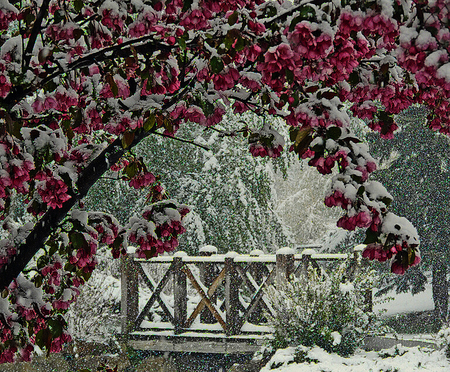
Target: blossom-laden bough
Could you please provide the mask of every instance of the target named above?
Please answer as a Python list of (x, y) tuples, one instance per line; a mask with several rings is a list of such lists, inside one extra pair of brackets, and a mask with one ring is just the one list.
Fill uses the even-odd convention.
[[(98, 244), (110, 245), (114, 258), (123, 255), (128, 240), (138, 245), (138, 255), (149, 257), (174, 249), (183, 230), (181, 222), (188, 208), (165, 198), (157, 179), (131, 151), (142, 139), (157, 134), (175, 139), (180, 126), (197, 124), (209, 128), (221, 122), (227, 105), (237, 113), (249, 112), (283, 117), (290, 131), (290, 149), (325, 174), (337, 169), (325, 204), (343, 208), (344, 214), (337, 225), (350, 230), (360, 227), (367, 229), (364, 256), (381, 261), (391, 259), (393, 272), (401, 273), (420, 261), (418, 232), (405, 220), (387, 211), (392, 198), (383, 187), (367, 177), (377, 167), (366, 146), (351, 132), (349, 111), (388, 139), (396, 129), (395, 114), (416, 103), (429, 107), (429, 127), (448, 135), (450, 118), (449, 5), (445, 0), (365, 0), (359, 1), (291, 0), (152, 0), (132, 1), (50, 0), (28, 1), (0, 0), (0, 209), (4, 238), (0, 243), (0, 362), (29, 359), (34, 344), (55, 353), (69, 339), (62, 316), (96, 265), (95, 255)], [(93, 184), (109, 169), (136, 188), (149, 187), (149, 206), (124, 227), (111, 215), (81, 210), (82, 199)], [(278, 157), (285, 141), (267, 122), (263, 128), (235, 128), (248, 136), (252, 155)], [(31, 221), (22, 225), (13, 220), (13, 200), (25, 200)]]

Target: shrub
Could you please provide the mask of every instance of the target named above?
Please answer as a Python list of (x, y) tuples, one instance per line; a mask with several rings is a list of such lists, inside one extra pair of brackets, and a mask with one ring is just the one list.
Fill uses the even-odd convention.
[(347, 356), (353, 353), (361, 344), (364, 338), (370, 331), (370, 324), (374, 318), (373, 313), (364, 313), (364, 292), (371, 288), (373, 279), (371, 274), (363, 273), (357, 274), (351, 282), (347, 280), (348, 274), (345, 263), (328, 275), (316, 269), (310, 267), (306, 274), (294, 278), (280, 288), (271, 287), (268, 292), (276, 316), (267, 316), (274, 330), (274, 337), (270, 342), (271, 346), (276, 349), (301, 345), (308, 346), (317, 345), (330, 352), (335, 352), (343, 356)]
[(447, 324), (443, 326), (441, 330), (438, 333), (438, 338), (440, 342), (441, 346), (445, 348), (447, 358), (450, 358), (450, 325), (448, 322)]

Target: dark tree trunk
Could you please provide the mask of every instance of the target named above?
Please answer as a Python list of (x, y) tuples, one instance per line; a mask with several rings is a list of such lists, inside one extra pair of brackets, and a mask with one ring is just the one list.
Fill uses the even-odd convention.
[(432, 286), (433, 298), (435, 309), (435, 315), (436, 321), (443, 323), (447, 320), (448, 308), (448, 292), (447, 269), (447, 263), (437, 260), (433, 263), (432, 272)]

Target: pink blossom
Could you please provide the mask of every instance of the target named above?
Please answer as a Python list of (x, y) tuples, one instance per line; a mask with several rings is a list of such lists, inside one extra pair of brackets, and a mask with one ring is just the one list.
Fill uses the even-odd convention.
[(180, 23), (180, 25), (185, 27), (186, 29), (191, 30), (191, 29), (196, 30), (200, 30), (204, 29), (208, 27), (208, 24), (207, 19), (209, 18), (205, 13), (198, 9), (195, 9), (190, 12), (187, 12), (186, 14)]
[(63, 203), (71, 198), (71, 196), (67, 194), (68, 190), (67, 185), (61, 180), (53, 178), (46, 178), (45, 180), (37, 185), (37, 190), (42, 199), (42, 201), (48, 205), (49, 207), (54, 209), (62, 207)]
[[(0, 77), (0, 96), (1, 98), (5, 98), (8, 94), (12, 86), (8, 76), (3, 74), (1, 74)], [(1, 11), (0, 13), (1, 15)]]
[(193, 122), (203, 125), (207, 124), (206, 123), (206, 119), (205, 116), (203, 112), (199, 107), (195, 106), (190, 106), (185, 112), (185, 118), (190, 121)]

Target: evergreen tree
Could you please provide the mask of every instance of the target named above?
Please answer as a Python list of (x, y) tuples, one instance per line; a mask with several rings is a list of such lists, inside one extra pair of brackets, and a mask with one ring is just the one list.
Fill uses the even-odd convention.
[(387, 289), (396, 287), (398, 292), (407, 291), (418, 292), (424, 289), (426, 279), (422, 270), (432, 269), (432, 284), (436, 318), (446, 321), (448, 314), (448, 287), (447, 274), (449, 262), (450, 243), (447, 222), (450, 217), (450, 206), (449, 202), (450, 188), (449, 166), (450, 152), (450, 142), (448, 137), (425, 130), (427, 111), (422, 107), (411, 107), (397, 117), (400, 129), (393, 139), (384, 142), (372, 134), (368, 136), (373, 155), (379, 157), (385, 166), (375, 172), (376, 177), (384, 184), (395, 200), (391, 207), (394, 212), (408, 218), (418, 230), (421, 241), (421, 250), (423, 261), (422, 269), (416, 268), (407, 272), (404, 276), (391, 277)]
[[(177, 134), (187, 142), (162, 138), (151, 141), (143, 141), (134, 151), (135, 156), (143, 159), (147, 167), (164, 182), (164, 187), (169, 197), (176, 200), (181, 200), (190, 207), (191, 212), (185, 217), (184, 224), (187, 230), (180, 238), (180, 249), (195, 255), (201, 246), (207, 244), (215, 245), (221, 253), (232, 250), (242, 253), (248, 253), (254, 249), (273, 252), (280, 247), (292, 242), (291, 234), (284, 226), (279, 216), (275, 211), (276, 196), (274, 192), (275, 182), (280, 179), (275, 177), (275, 173), (280, 174), (285, 173), (289, 162), (296, 159), (286, 153), (274, 163), (265, 158), (253, 157), (245, 148), (246, 139), (241, 136), (229, 136), (229, 131), (236, 127), (236, 121), (255, 129), (261, 127), (265, 119), (251, 114), (236, 115), (228, 112), (225, 120), (214, 130), (197, 127), (181, 128)], [(119, 221), (123, 223), (145, 206), (148, 192), (144, 190), (137, 191), (111, 173), (91, 189), (85, 204), (85, 208), (103, 211), (119, 217)], [(282, 122), (272, 117), (266, 118), (281, 129)]]

